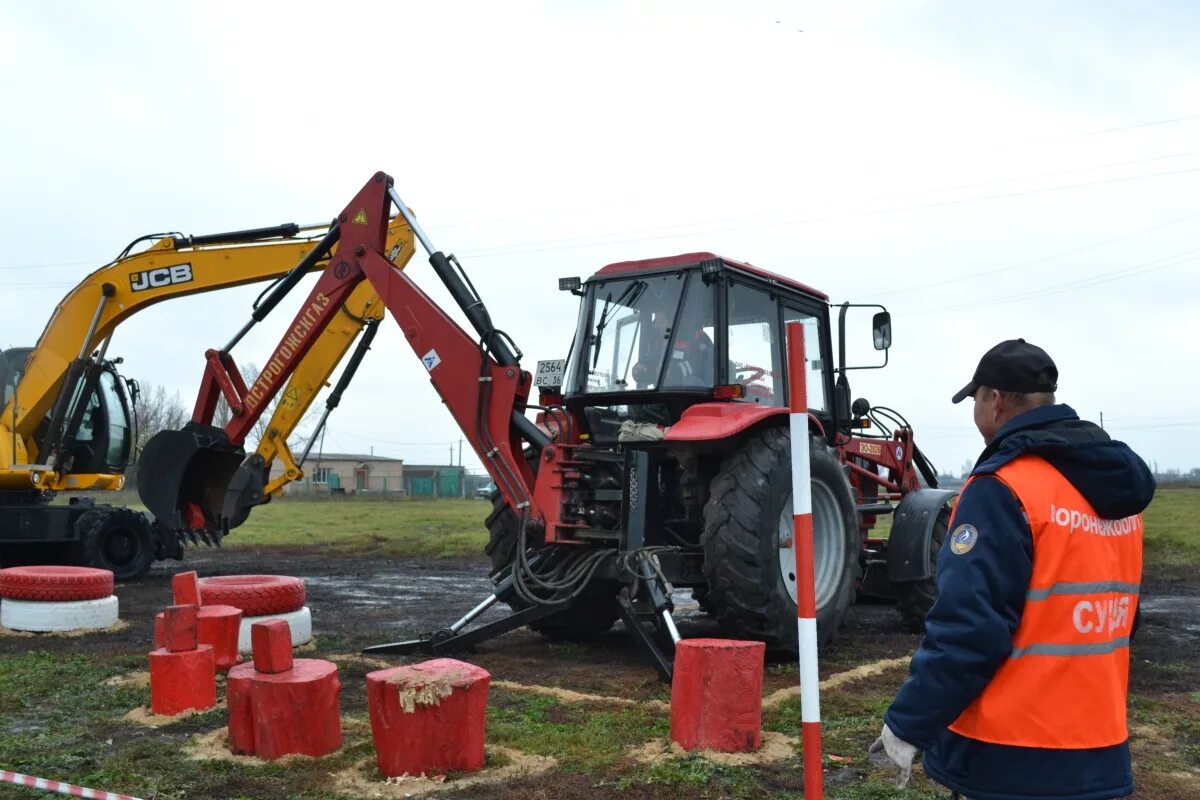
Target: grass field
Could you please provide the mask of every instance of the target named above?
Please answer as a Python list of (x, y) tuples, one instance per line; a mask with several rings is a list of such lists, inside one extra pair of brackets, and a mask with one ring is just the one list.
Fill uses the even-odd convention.
[[(361, 683), (370, 665), (342, 665), (344, 746), (323, 759), (288, 759), (266, 765), (192, 758), (195, 741), (225, 726), (225, 712), (218, 708), (149, 732), (123, 720), (125, 713), (147, 700), (147, 688), (110, 679), (146, 669), (145, 646), (118, 651), (98, 637), (79, 638), (66, 650), (30, 639), (0, 638), (0, 767), (158, 798), (214, 797), (325, 800), (367, 796), (344, 788), (333, 779), (372, 757)], [(661, 756), (643, 762), (637, 754), (648, 745), (667, 741), (667, 717), (662, 705), (671, 695), (633, 654), (614, 662), (610, 645), (548, 644), (526, 633), (524, 639), (505, 640), (469, 656), (501, 679), (550, 685), (608, 696), (585, 699), (547, 696), (511, 685), (493, 686), (489, 697), (487, 742), (528, 755), (555, 759), (548, 773), (492, 786), (453, 790), (433, 797), (593, 800), (601, 798), (802, 798), (801, 764), (794, 737), (799, 736), (799, 701), (793, 697), (764, 709), (763, 728), (768, 735), (787, 737), (781, 759), (739, 766), (695, 755)], [(294, 501), (271, 502), (226, 540), (232, 550), (275, 549), (371, 556), (482, 559), (487, 502), (479, 501)], [(948, 794), (917, 773), (909, 790), (899, 790), (889, 783), (892, 772), (866, 763), (865, 749), (878, 733), (879, 719), (905, 676), (904, 658), (918, 642), (915, 636), (851, 629), (820, 654), (822, 679), (878, 658), (897, 661), (873, 675), (822, 690), (821, 698), (829, 800), (943, 800)], [(1200, 797), (1200, 671), (1194, 652), (1177, 645), (1165, 628), (1147, 627), (1135, 647), (1129, 714), (1139, 799), (1176, 800)], [(1146, 569), (1186, 596), (1200, 590), (1200, 548), (1196, 520), (1200, 519), (1200, 489), (1163, 489), (1146, 514)], [(322, 633), (315, 657), (358, 651), (361, 642)], [(767, 667), (768, 688), (793, 684), (795, 664), (784, 663)], [(0, 786), (0, 800), (36, 797), (27, 790)], [(387, 787), (387, 797), (406, 797), (404, 786)], [(502, 753), (490, 758), (489, 769), (507, 763)]]
[(230, 547), (269, 546), (319, 546), (342, 552), (375, 552), (386, 555), (471, 558), (481, 556), (488, 537), (482, 523), (491, 509), (491, 503), (481, 500), (378, 501), (352, 499), (327, 501), (285, 500), (272, 502), (253, 511), (249, 519), (224, 541)]

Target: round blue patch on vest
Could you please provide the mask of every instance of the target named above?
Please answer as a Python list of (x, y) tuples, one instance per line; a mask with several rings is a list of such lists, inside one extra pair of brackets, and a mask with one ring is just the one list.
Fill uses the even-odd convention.
[(978, 531), (972, 526), (968, 524), (957, 526), (951, 535), (951, 543), (950, 548), (953, 553), (957, 555), (961, 555), (970, 551), (974, 546), (978, 538)]

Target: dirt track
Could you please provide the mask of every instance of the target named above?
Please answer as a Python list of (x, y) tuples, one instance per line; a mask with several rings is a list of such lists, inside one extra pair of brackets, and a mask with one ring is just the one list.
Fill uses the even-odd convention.
[[(180, 570), (197, 569), (202, 576), (261, 572), (305, 577), (316, 639), (315, 656), (337, 659), (343, 684), (341, 703), (344, 715), (365, 715), (365, 673), (425, 656), (362, 659), (356, 655), (364, 646), (402, 639), (452, 622), (487, 596), (490, 586), (483, 561), (448, 561), (328, 556), (306, 551), (199, 550), (191, 552), (187, 561), (158, 563), (143, 581), (117, 586), (124, 629), (82, 638), (0, 636), (0, 655), (32, 648), (66, 654), (90, 653), (125, 657), (150, 650), (153, 614), (170, 601), (170, 576)], [(562, 702), (586, 705), (616, 697), (665, 712), (670, 693), (618, 623), (612, 632), (587, 645), (557, 644), (522, 629), (482, 645), (465, 658), (490, 670), (498, 689), (520, 683), (525, 693), (565, 691)], [(1146, 581), (1142, 626), (1132, 648), (1131, 691), (1165, 697), (1186, 697), (1197, 689), (1199, 673), (1193, 657), (1200, 647), (1200, 584), (1155, 581), (1151, 575)], [(846, 629), (820, 656), (823, 679), (875, 661), (882, 669), (850, 680), (851, 692), (880, 685), (890, 694), (901, 678), (904, 658), (918, 645), (918, 636), (896, 633), (896, 611), (888, 605), (853, 606)], [(555, 770), (553, 779), (532, 776), (454, 793), (454, 797), (585, 797), (611, 796), (571, 769)], [(684, 591), (676, 596), (678, 626), (685, 637), (713, 635), (719, 630)], [(795, 690), (795, 671), (785, 663), (767, 671), (765, 693), (774, 706)], [(795, 775), (778, 766), (758, 766), (760, 785), (795, 791)], [(1181, 791), (1174, 782), (1144, 796), (1173, 799), (1193, 796), (1191, 786), (1200, 787), (1200, 777), (1183, 775), (1187, 788)], [(639, 787), (629, 796), (673, 797), (679, 787)], [(1136, 752), (1154, 757), (1158, 733), (1134, 730), (1143, 740)], [(828, 780), (858, 781), (863, 773), (859, 767), (835, 768)], [(115, 720), (110, 735), (119, 741), (144, 736)], [(488, 611), (484, 621), (508, 613), (503, 606)], [(241, 785), (238, 791), (264, 792)]]

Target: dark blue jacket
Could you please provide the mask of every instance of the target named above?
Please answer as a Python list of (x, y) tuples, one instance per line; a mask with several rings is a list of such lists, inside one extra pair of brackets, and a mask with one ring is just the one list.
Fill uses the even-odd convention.
[(939, 555), (937, 567), (938, 598), (926, 619), (926, 634), (910, 665), (910, 674), (885, 715), (884, 721), (899, 738), (924, 750), (924, 771), (933, 779), (975, 800), (1106, 800), (1131, 795), (1133, 788), (1128, 743), (1088, 750), (1053, 750), (989, 744), (957, 735), (947, 728), (979, 695), (1012, 651), (1012, 637), (1019, 624), (1032, 570), (1032, 532), (1017, 499), (1002, 481), (988, 476), (1022, 454), (1036, 454), (1049, 462), (1084, 496), (1102, 518), (1117, 519), (1141, 512), (1150, 502), (1156, 485), (1146, 464), (1123, 443), (1111, 440), (1101, 428), (1080, 419), (1068, 405), (1051, 405), (1024, 412), (1005, 424), (986, 448), (971, 474), (976, 477), (957, 502), (954, 523), (974, 525), (979, 535), (973, 548), (961, 556), (950, 552), (948, 535)]

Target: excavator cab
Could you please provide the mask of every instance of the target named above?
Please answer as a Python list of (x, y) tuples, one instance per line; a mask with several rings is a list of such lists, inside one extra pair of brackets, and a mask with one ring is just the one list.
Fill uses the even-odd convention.
[[(125, 379), (116, 369), (121, 360), (98, 361), (90, 360), (80, 362), (80, 369), (72, 373), (73, 383), (69, 382), (62, 388), (63, 401), (57, 421), (54, 414), (48, 415), (37, 428), (35, 440), (43, 451), (43, 460), (53, 453), (67, 475), (122, 474), (129, 464), (136, 440), (136, 384)], [(3, 398), (0, 408), (8, 408), (11, 401), (19, 402), (18, 388), (34, 348), (22, 347), (0, 352), (0, 392)]]

